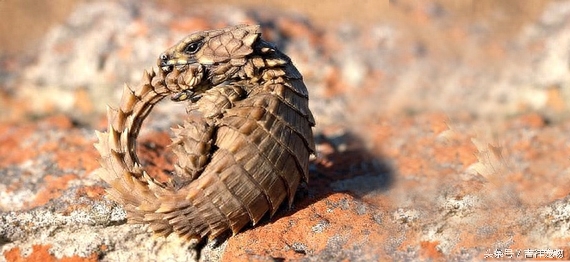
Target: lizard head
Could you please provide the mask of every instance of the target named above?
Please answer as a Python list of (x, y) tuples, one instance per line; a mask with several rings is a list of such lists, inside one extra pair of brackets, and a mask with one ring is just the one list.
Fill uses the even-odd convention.
[(223, 29), (199, 32), (189, 35), (173, 46), (161, 54), (158, 60), (158, 66), (168, 74), (175, 72), (173, 84), (177, 85), (174, 90), (181, 90), (172, 95), (172, 100), (178, 101), (199, 99), (203, 92), (223, 82), (230, 80), (239, 69), (239, 67), (246, 63), (246, 57), (252, 53), (255, 41), (259, 38), (260, 32), (259, 26), (240, 25)]

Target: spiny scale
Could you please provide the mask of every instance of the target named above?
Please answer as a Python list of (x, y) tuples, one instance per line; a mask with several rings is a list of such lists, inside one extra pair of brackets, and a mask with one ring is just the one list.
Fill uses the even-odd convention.
[[(312, 129), (315, 123), (308, 106), (308, 93), (301, 76), (288, 57), (260, 37), (260, 27), (243, 25), (217, 30), (205, 31), (192, 34), (164, 52), (159, 58), (159, 69), (144, 73), (140, 84), (135, 87), (124, 85), (122, 98), (118, 109), (108, 109), (109, 126), (107, 132), (97, 134), (99, 141), (95, 146), (101, 155), (101, 167), (96, 173), (111, 186), (107, 191), (110, 197), (124, 206), (130, 223), (146, 223), (158, 235), (176, 234), (185, 239), (215, 237), (228, 230), (235, 234), (248, 224), (256, 224), (267, 214), (273, 215), (286, 198), (291, 206), (299, 182), (308, 180), (308, 157), (315, 152)], [(167, 96), (171, 96), (175, 99), (189, 99), (187, 118), (175, 128), (172, 149), (179, 159), (175, 167), (176, 174), (169, 183), (160, 183), (147, 174), (139, 162), (136, 153), (136, 140), (142, 124), (154, 105)]]

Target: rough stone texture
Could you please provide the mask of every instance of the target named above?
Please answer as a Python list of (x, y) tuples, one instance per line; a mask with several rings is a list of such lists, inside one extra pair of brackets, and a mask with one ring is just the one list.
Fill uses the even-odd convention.
[[(455, 21), (446, 8), (429, 2), (416, 6), (393, 8), (418, 25), (399, 22), (361, 26), (346, 24), (321, 28), (299, 15), (264, 10), (229, 7), (175, 13), (148, 3), (126, 1), (81, 4), (63, 24), (51, 29), (36, 50), (17, 58), (1, 58), (0, 71), (0, 261), (42, 260), (93, 261), (194, 261), (300, 260), (313, 261), (436, 260), (481, 260), (511, 250), (516, 258), (541, 254), (532, 250), (562, 250), (565, 259), (570, 259), (570, 115), (570, 1), (554, 1), (544, 9), (542, 16), (510, 36), (496, 39), (486, 23), (463, 24)], [(98, 165), (93, 129), (105, 129), (104, 106), (117, 104), (123, 82), (136, 83), (145, 69), (153, 66), (158, 53), (188, 32), (243, 22), (263, 24), (265, 38), (275, 42), (290, 56), (304, 76), (311, 93), (310, 105), (317, 119), (318, 156), (311, 167), (311, 181), (300, 189), (292, 209), (280, 209), (274, 217), (237, 235), (206, 243), (182, 243), (175, 237), (153, 239), (143, 226), (125, 224), (125, 210), (104, 198), (104, 184), (92, 173)], [(183, 106), (164, 102), (152, 113), (140, 136), (139, 156), (154, 174), (165, 175), (175, 160), (168, 150), (170, 130), (183, 113)], [(417, 32), (430, 32), (427, 37)]]

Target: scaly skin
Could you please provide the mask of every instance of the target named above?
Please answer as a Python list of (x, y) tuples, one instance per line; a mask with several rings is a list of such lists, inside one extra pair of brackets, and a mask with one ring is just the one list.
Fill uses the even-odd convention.
[[(111, 186), (108, 190), (110, 197), (124, 206), (128, 214), (128, 221), (132, 223), (148, 223), (153, 231), (161, 236), (175, 233), (184, 238), (191, 239), (213, 238), (228, 230), (235, 234), (249, 223), (255, 224), (267, 213), (273, 215), (286, 197), (290, 206), (301, 179), (308, 180), (309, 156), (315, 152), (312, 129), (315, 123), (308, 106), (308, 93), (301, 76), (288, 57), (279, 51), (271, 44), (261, 39), (259, 26), (237, 26), (224, 29), (200, 32), (188, 36), (160, 55), (157, 72), (145, 73), (140, 85), (135, 88), (125, 87), (119, 109), (109, 111), (109, 127), (107, 133), (98, 133), (99, 142), (95, 145), (102, 157), (98, 175)], [(174, 130), (173, 149), (178, 158), (173, 179), (168, 183), (158, 183), (142, 169), (136, 155), (136, 138), (145, 118), (156, 103), (167, 96), (176, 101), (188, 101), (188, 116), (183, 125)]]

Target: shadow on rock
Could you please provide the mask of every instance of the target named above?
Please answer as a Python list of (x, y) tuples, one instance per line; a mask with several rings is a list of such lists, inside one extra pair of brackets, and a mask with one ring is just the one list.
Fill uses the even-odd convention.
[(301, 209), (317, 201), (337, 192), (345, 192), (359, 198), (368, 194), (381, 193), (385, 191), (392, 185), (394, 178), (394, 172), (389, 163), (384, 159), (373, 153), (367, 148), (366, 144), (360, 137), (348, 132), (343, 132), (342, 134), (331, 136), (327, 136), (320, 134), (316, 136), (318, 156), (312, 164), (310, 168), (310, 180), (307, 186), (306, 190), (299, 190), (295, 199), (310, 199), (310, 201), (302, 201), (297, 202), (297, 209)]

